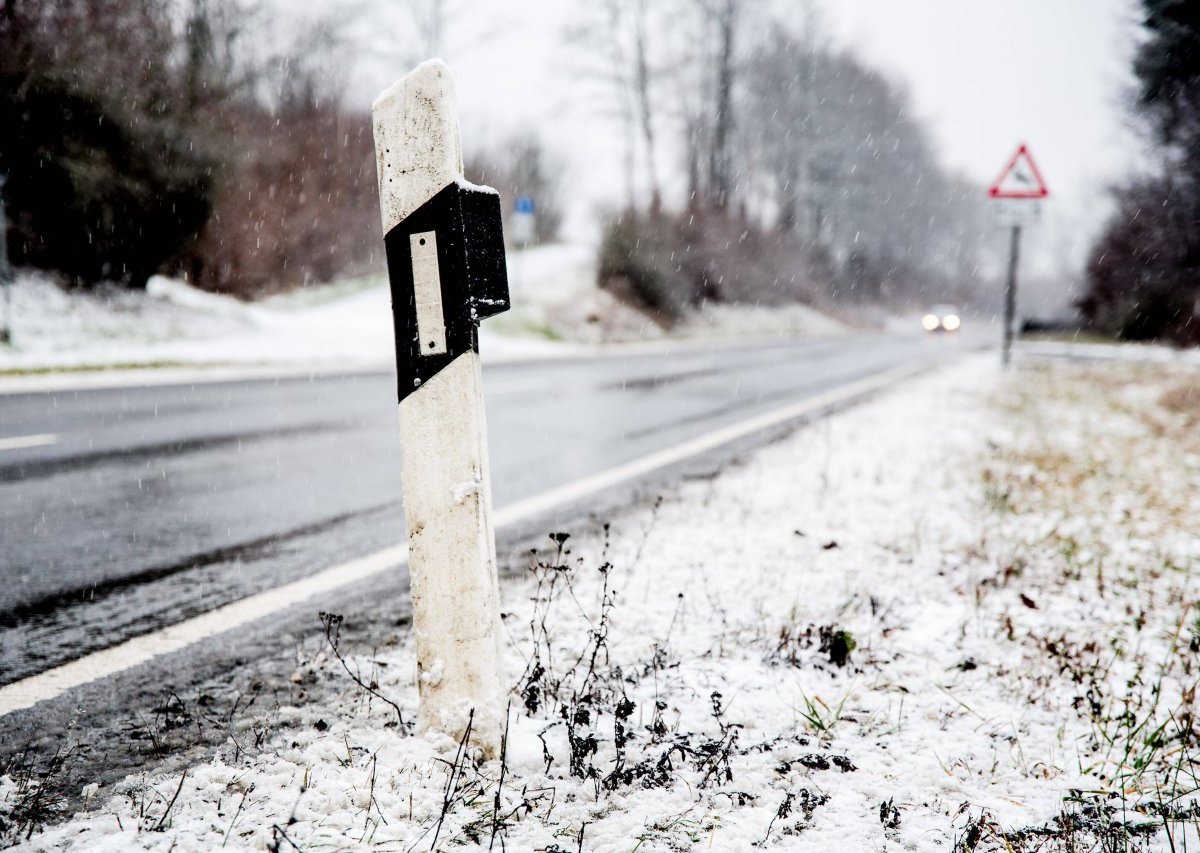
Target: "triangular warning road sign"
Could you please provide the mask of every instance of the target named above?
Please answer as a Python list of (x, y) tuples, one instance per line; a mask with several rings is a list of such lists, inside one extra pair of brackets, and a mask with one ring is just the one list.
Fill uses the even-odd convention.
[(1026, 145), (1021, 144), (999, 177), (988, 190), (988, 195), (993, 198), (1026, 199), (1043, 198), (1049, 195), (1046, 185), (1031, 156)]

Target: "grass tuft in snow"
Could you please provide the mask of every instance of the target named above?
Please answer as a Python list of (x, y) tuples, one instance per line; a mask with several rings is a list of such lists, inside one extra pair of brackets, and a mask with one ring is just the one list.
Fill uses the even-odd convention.
[(71, 756), (71, 748), (57, 748), (43, 767), (27, 751), (19, 754), (0, 770), (0, 846), (8, 847), (29, 839), (53, 819), (59, 816), (59, 797), (54, 794), (54, 783)]
[(340, 664), (346, 674), (361, 691), (389, 706), (395, 713), (397, 718), (394, 724), (401, 732), (411, 732), (411, 725), (406, 723), (400, 705), (382, 693), (376, 678), (372, 677), (365, 681), (359, 667), (352, 668), (340, 649), (341, 629), (344, 619), (344, 615), (322, 612), (317, 613), (322, 625), (324, 636), (330, 650)]

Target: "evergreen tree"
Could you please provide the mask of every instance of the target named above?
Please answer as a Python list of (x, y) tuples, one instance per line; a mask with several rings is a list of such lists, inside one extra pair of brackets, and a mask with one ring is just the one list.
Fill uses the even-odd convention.
[(0, 161), (0, 171), (8, 175), (4, 199), (9, 226), (8, 243), (14, 263), (59, 271), (80, 286), (108, 279), (140, 286), (183, 248), (206, 222), (211, 210), (211, 167), (181, 123), (170, 60), (173, 36), (168, 5), (162, 0), (112, 0), (104, 4), (49, 4), (27, 0), (7, 0), (0, 11)]
[(1158, 173), (1138, 178), (1117, 189), (1118, 210), (1095, 247), (1088, 268), (1088, 292), (1080, 302), (1080, 310), (1095, 327), (1128, 339), (1147, 340), (1164, 339), (1183, 344), (1200, 344), (1200, 4), (1192, 0), (1143, 0), (1143, 24), (1148, 36), (1135, 56), (1134, 71), (1139, 86), (1134, 108), (1147, 127), (1160, 162)]

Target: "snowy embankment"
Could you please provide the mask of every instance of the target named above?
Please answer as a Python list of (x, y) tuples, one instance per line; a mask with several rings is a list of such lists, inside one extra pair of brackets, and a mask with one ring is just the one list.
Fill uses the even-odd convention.
[[(395, 353), (390, 297), (384, 278), (375, 277), (296, 292), (251, 303), (198, 290), (183, 283), (159, 277), (152, 278), (145, 293), (107, 287), (91, 293), (63, 291), (46, 278), (34, 275), (21, 277), (13, 287), (14, 348), (0, 347), (0, 373), (16, 374), (56, 370), (299, 366), (317, 370), (383, 367), (394, 363)], [(555, 349), (547, 343), (492, 335), (482, 349), (495, 359), (544, 354)]]
[[(87, 811), (30, 839), (31, 850), (448, 849), (460, 845), (547, 851), (749, 850), (1183, 850), (1197, 846), (1194, 706), (1200, 633), (1196, 580), (1200, 518), (1200, 370), (1141, 365), (1025, 365), (1005, 377), (983, 356), (806, 427), (715, 476), (687, 481), (656, 503), (617, 514), (609, 525), (549, 538), (520, 579), (503, 584), (511, 706), (505, 760), (477, 763), (457, 744), (414, 735), (413, 646), (381, 625), (337, 646), (349, 668), (399, 706), (395, 709), (355, 687), (332, 650), (299, 660), (293, 681), (344, 684), (335, 704), (297, 704), (272, 718), (272, 731), (248, 754), (238, 747), (177, 772), (131, 777), (115, 790), (90, 791)], [(35, 788), (26, 779), (0, 781), (0, 809), (20, 832), (20, 803)]]
[[(109, 287), (92, 292), (66, 292), (39, 274), (23, 274), (11, 288), (14, 347), (0, 346), (0, 376), (57, 371), (83, 371), (117, 367), (127, 369), (297, 368), (317, 371), (385, 367), (395, 360), (389, 289), (382, 276), (311, 288), (249, 304), (198, 290), (178, 281), (154, 277), (144, 293)], [(581, 353), (600, 343), (665, 339), (665, 333), (641, 314), (594, 287), (594, 249), (583, 245), (552, 245), (509, 255), (513, 310), (486, 323), (481, 329), (483, 357), (491, 361)], [(781, 309), (729, 307), (703, 312), (672, 332), (675, 338), (824, 336), (846, 331), (840, 323), (802, 305)]]

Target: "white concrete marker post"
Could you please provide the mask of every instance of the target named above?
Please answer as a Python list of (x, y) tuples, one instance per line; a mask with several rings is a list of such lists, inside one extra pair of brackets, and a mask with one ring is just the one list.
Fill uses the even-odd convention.
[(420, 708), (417, 728), (460, 738), (473, 711), (470, 742), (491, 757), (498, 754), (504, 714), (497, 577), (481, 371), (477, 332), (478, 320), (508, 308), (499, 199), (495, 191), (465, 182), (451, 77), (444, 63), (431, 59), (381, 94), (372, 107), (383, 231), (385, 236), (396, 334), (403, 475)]

